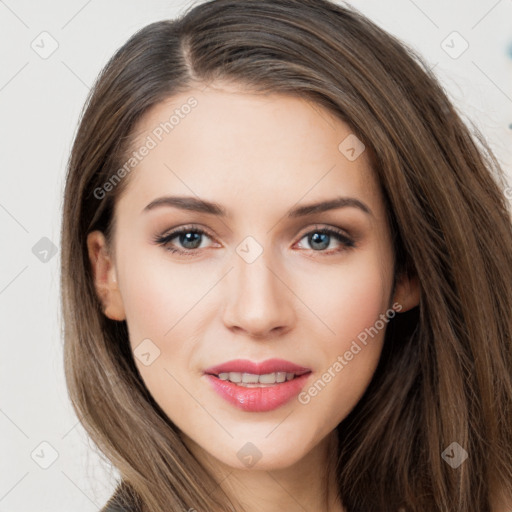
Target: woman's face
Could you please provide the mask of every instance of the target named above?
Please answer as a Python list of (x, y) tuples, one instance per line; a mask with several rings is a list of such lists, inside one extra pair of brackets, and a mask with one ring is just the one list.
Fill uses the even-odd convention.
[[(399, 284), (392, 298), (393, 254), (383, 201), (369, 165), (368, 155), (348, 126), (314, 103), (286, 95), (257, 95), (217, 85), (180, 94), (153, 108), (137, 125), (136, 166), (128, 173), (129, 185), (115, 206), (114, 255), (100, 250), (104, 242), (101, 232), (93, 232), (87, 238), (97, 286), (109, 318), (126, 321), (138, 371), (154, 398), (193, 448), (232, 467), (285, 468), (304, 457), (345, 418), (366, 390), (377, 365), (388, 320), (395, 314), (389, 309), (395, 300), (404, 311), (409, 308), (406, 282)], [(265, 383), (302, 373), (284, 365), (255, 368), (234, 365), (206, 374), (207, 369), (238, 359), (256, 363), (276, 358), (310, 371), (302, 376), (272, 384), (243, 386), (223, 379), (239, 380), (245, 373), (266, 374)], [(308, 207), (342, 198), (352, 198), (346, 205), (328, 209)], [(179, 227), (185, 234), (166, 236)], [(249, 383), (260, 378), (248, 375)]]

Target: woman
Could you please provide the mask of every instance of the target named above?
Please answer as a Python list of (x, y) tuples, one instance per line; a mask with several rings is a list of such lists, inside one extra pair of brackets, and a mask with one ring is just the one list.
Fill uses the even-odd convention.
[(108, 62), (88, 98), (70, 158), (64, 200), (62, 232), (62, 303), (65, 326), (65, 370), (71, 400), (89, 435), (122, 475), (120, 486), (104, 510), (178, 511), (307, 510), (336, 512), (457, 511), (507, 512), (512, 506), (512, 228), (503, 172), (482, 137), (469, 131), (420, 57), (356, 11), (324, 0), (215, 0), (196, 6), (178, 20), (153, 23), (135, 34)]

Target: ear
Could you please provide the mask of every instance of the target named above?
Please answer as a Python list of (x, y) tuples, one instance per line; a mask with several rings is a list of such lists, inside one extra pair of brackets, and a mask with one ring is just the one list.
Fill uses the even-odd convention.
[(103, 306), (103, 312), (109, 319), (121, 321), (126, 318), (121, 295), (117, 283), (116, 271), (114, 263), (109, 253), (105, 237), (101, 231), (97, 230), (87, 234), (87, 244), (89, 257), (94, 278), (94, 282), (97, 294)]
[(403, 307), (398, 312), (405, 312), (420, 304), (419, 303), (420, 299), (420, 286), (418, 277), (415, 275), (410, 276), (406, 272), (398, 278), (393, 299), (393, 303), (396, 302)]

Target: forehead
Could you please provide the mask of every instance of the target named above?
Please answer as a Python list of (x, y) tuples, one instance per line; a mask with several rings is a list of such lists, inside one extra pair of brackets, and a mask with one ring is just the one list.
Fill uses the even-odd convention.
[(157, 196), (168, 192), (199, 196), (219, 202), (247, 208), (253, 203), (261, 208), (262, 199), (268, 200), (268, 208), (273, 204), (296, 204), (303, 196), (305, 203), (341, 195), (355, 195), (378, 207), (379, 194), (366, 150), (354, 159), (354, 151), (347, 153), (353, 146), (358, 153), (363, 148), (349, 126), (323, 107), (306, 99), (284, 94), (258, 94), (228, 87), (210, 86), (204, 89), (194, 89), (175, 95), (156, 105), (146, 113), (134, 129), (135, 141), (130, 151), (142, 154), (130, 175), (131, 182), (126, 195), (142, 208)]

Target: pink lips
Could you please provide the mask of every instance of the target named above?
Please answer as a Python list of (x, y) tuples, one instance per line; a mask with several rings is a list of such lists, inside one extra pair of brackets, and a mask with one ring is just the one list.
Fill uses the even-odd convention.
[[(204, 371), (205, 376), (214, 390), (224, 399), (236, 407), (248, 412), (263, 412), (275, 409), (285, 404), (302, 390), (311, 373), (309, 368), (303, 367), (281, 359), (270, 359), (260, 363), (256, 363), (248, 360), (235, 360), (211, 367)], [(229, 381), (219, 379), (218, 374), (231, 372), (249, 373), (262, 375), (267, 373), (282, 372), (293, 373), (297, 376), (291, 380), (263, 387), (243, 387)]]
[(277, 372), (297, 373), (303, 373), (311, 371), (310, 368), (302, 367), (282, 359), (270, 359), (257, 363), (243, 359), (237, 359), (208, 368), (203, 373), (217, 375), (220, 373), (239, 372), (244, 373), (259, 374), (259, 375)]

